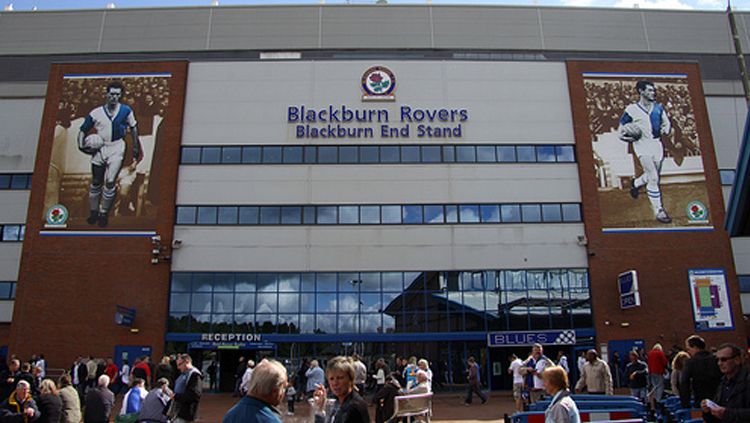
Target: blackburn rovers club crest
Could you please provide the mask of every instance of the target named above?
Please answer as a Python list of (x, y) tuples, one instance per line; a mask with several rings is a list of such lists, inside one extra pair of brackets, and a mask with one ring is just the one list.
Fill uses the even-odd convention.
[(394, 94), (396, 83), (396, 78), (393, 72), (389, 69), (383, 66), (375, 66), (366, 70), (363, 74), (361, 84), (363, 91), (362, 99), (365, 101), (392, 101), (396, 99)]
[(702, 202), (698, 201), (692, 201), (687, 205), (686, 212), (690, 223), (708, 223), (708, 211), (706, 207)]
[(66, 207), (60, 204), (57, 204), (52, 206), (47, 210), (46, 215), (46, 227), (65, 227), (69, 216), (69, 213)]

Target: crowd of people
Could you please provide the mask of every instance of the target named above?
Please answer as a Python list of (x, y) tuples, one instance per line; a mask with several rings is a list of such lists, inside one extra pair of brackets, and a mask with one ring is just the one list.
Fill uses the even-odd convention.
[(525, 361), (512, 354), (508, 372), (513, 375), (513, 391), (517, 411), (523, 411), (526, 405), (539, 401), (547, 394), (552, 398), (545, 414), (555, 422), (565, 423), (581, 421), (574, 399), (570, 395), (574, 392), (595, 395), (612, 395), (620, 379), (629, 389), (630, 395), (640, 399), (652, 413), (667, 393), (667, 386), (673, 396), (679, 397), (682, 408), (702, 408), (706, 422), (750, 422), (750, 373), (743, 363), (746, 354), (739, 346), (729, 343), (722, 344), (710, 351), (703, 337), (692, 335), (684, 341), (684, 349), (675, 345), (668, 355), (658, 342), (647, 352), (636, 349), (628, 352), (628, 362), (624, 365), (621, 378), (619, 358), (612, 363), (618, 377), (613, 379), (611, 366), (600, 358), (596, 350), (589, 350), (578, 358), (579, 379), (574, 386), (569, 383), (567, 361), (562, 354), (557, 363), (543, 355), (543, 346), (536, 344)]
[[(163, 358), (158, 365), (152, 364), (148, 357), (138, 357), (131, 367), (126, 359), (119, 368), (111, 358), (103, 359), (78, 357), (69, 370), (64, 372), (56, 382), (47, 376), (47, 365), (43, 355), (22, 363), (17, 357), (11, 357), (6, 366), (5, 360), (0, 360), (0, 384), (0, 421), (31, 423), (108, 423), (114, 415), (116, 423), (132, 423), (136, 422), (153, 423), (185, 423), (195, 421), (202, 390), (202, 375), (198, 369), (192, 366), (192, 359), (187, 353)], [(123, 393), (121, 409), (115, 410), (115, 397)]]

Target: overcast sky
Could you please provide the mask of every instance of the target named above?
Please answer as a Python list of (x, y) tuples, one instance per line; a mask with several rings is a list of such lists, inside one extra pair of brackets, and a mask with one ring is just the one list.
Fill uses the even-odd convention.
[[(678, 9), (711, 10), (726, 10), (726, 0), (432, 0), (431, 4), (491, 4), (514, 5), (535, 5), (609, 7), (630, 8), (637, 4), (641, 8)], [(14, 11), (28, 11), (35, 7), (39, 10), (81, 9), (100, 9), (105, 7), (111, 0), (71, 0), (64, 1), (44, 0), (0, 0), (6, 8), (12, 3)], [(112, 0), (117, 8), (158, 7), (195, 6), (207, 6), (211, 4), (211, 0)], [(322, 0), (219, 0), (220, 6), (259, 4), (319, 4)], [(373, 4), (376, 0), (325, 0), (325, 4)], [(750, 10), (750, 0), (736, 0), (732, 2), (736, 10)], [(387, 0), (391, 4), (425, 4), (429, 0)]]

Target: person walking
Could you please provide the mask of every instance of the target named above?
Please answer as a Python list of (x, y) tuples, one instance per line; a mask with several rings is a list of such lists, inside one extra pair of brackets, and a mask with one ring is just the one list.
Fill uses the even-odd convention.
[(648, 368), (647, 364), (640, 360), (637, 351), (630, 351), (629, 356), (630, 362), (627, 364), (625, 372), (630, 390), (631, 396), (635, 397), (645, 403), (648, 397), (648, 379), (647, 381)]
[(322, 369), (321, 369), (317, 360), (312, 360), (310, 363), (310, 367), (306, 373), (307, 383), (306, 392), (310, 398), (316, 389), (318, 385), (323, 385), (325, 382), (325, 375)]
[(108, 389), (109, 381), (109, 377), (105, 375), (101, 375), (97, 381), (97, 386), (87, 390), (85, 404), (85, 408), (84, 423), (108, 423), (114, 406), (115, 401), (114, 394)]
[(488, 400), (487, 396), (481, 391), (481, 375), (479, 366), (476, 362), (474, 357), (470, 356), (467, 361), (467, 372), (468, 376), (467, 378), (468, 382), (467, 395), (463, 405), (468, 406), (472, 403), (473, 395), (475, 392), (481, 400), (481, 404), (485, 404)]
[(175, 403), (175, 417), (172, 419), (174, 423), (189, 423), (194, 421), (197, 417), (198, 406), (202, 395), (202, 375), (200, 371), (193, 366), (191, 357), (187, 354), (179, 354), (177, 361), (178, 368), (181, 373), (175, 383), (175, 387), (172, 399)]
[[(681, 376), (679, 393), (682, 408), (690, 408), (694, 405), (698, 406), (703, 399), (713, 397), (720, 382), (722, 375), (715, 357), (710, 352), (706, 350), (706, 344), (704, 339), (697, 335), (692, 335), (686, 339), (685, 344), (686, 350), (691, 357), (686, 363)], [(691, 404), (691, 397), (695, 398), (695, 404)]]
[(72, 386), (72, 382), (69, 375), (62, 375), (59, 380), (59, 395), (62, 403), (61, 416), (61, 423), (81, 423), (81, 407), (80, 398), (76, 389)]
[(545, 411), (545, 423), (580, 423), (581, 420), (578, 408), (571, 396), (567, 374), (567, 372), (561, 366), (554, 366), (546, 368), (542, 375), (546, 392), (553, 397), (550, 404)]
[(142, 423), (167, 423), (168, 421), (164, 411), (172, 392), (169, 388), (169, 380), (165, 378), (159, 378), (156, 382), (154, 388), (147, 395), (143, 402), (138, 415), (138, 421)]
[(589, 394), (600, 395), (613, 395), (613, 387), (612, 376), (608, 364), (599, 358), (596, 350), (590, 349), (587, 353), (587, 362), (583, 369), (581, 377), (576, 385), (576, 391), (581, 393), (585, 388)]
[(648, 381), (651, 388), (652, 395), (650, 395), (652, 409), (655, 409), (655, 403), (662, 399), (664, 391), (664, 374), (668, 365), (668, 361), (663, 351), (662, 345), (657, 342), (647, 356), (648, 370)]
[(672, 394), (678, 397), (680, 396), (679, 390), (679, 386), (683, 370), (687, 361), (690, 357), (688, 353), (683, 351), (679, 351), (672, 360), (672, 371), (670, 375), (670, 382)]

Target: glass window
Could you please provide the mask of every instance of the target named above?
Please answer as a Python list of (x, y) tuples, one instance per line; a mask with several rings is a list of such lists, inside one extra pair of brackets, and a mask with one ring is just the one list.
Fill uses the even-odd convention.
[(279, 275), (279, 292), (298, 292), (300, 289), (300, 275), (296, 273), (283, 273)]
[(562, 204), (562, 212), (563, 220), (567, 222), (577, 222), (581, 221), (581, 213), (579, 204)]
[(316, 310), (318, 313), (331, 312), (336, 312), (336, 293), (320, 293), (316, 295)]
[(450, 162), (455, 162), (455, 147), (453, 146), (443, 146), (442, 148), (443, 162), (449, 163)]
[(399, 146), (380, 146), (380, 158), (382, 163), (396, 163), (400, 161), (400, 150)]
[(217, 273), (214, 278), (214, 292), (232, 292), (234, 289), (234, 273)]
[(457, 146), (456, 149), (457, 162), (476, 162), (476, 153), (475, 146)]
[(455, 205), (446, 205), (445, 207), (446, 223), (457, 223), (458, 221), (458, 207)]
[(262, 152), (263, 156), (262, 161), (266, 164), (273, 164), (282, 162), (282, 151), (280, 146), (263, 146)]
[(15, 190), (19, 190), (28, 189), (29, 176), (25, 174), (16, 174), (12, 175), (10, 188)]
[(196, 207), (188, 206), (178, 206), (177, 209), (177, 213), (176, 224), (195, 224), (196, 218)]
[(403, 289), (403, 274), (400, 272), (383, 272), (382, 275), (382, 281), (383, 291), (390, 292), (401, 292)]
[(277, 298), (277, 294), (275, 293), (265, 294), (267, 293), (258, 293), (256, 299), (256, 313), (273, 313), (277, 312), (277, 305), (278, 307)]
[[(183, 147), (181, 151), (182, 155), (181, 159), (183, 164), (195, 164), (200, 163), (201, 155), (201, 147)], [(7, 188), (9, 181), (9, 175), (2, 175), (0, 178), (0, 188)]]
[(261, 147), (257, 146), (249, 146), (247, 147), (243, 147), (242, 152), (242, 163), (261, 163)]
[(218, 208), (218, 224), (223, 225), (232, 225), (237, 223), (238, 215), (238, 207), (227, 206), (223, 206)]
[(558, 222), (562, 221), (561, 209), (559, 204), (542, 204), (541, 209), (542, 207), (542, 217), (544, 222)]
[(303, 157), (303, 151), (302, 147), (298, 146), (283, 146), (283, 163), (302, 163)]
[(537, 161), (542, 162), (555, 162), (556, 158), (555, 147), (553, 146), (536, 146)]
[(508, 223), (521, 222), (521, 210), (519, 204), (505, 204), (501, 206), (501, 213), (503, 223)]
[(565, 145), (561, 146), (555, 146), (556, 151), (557, 161), (560, 162), (575, 162), (575, 157), (574, 146), (570, 145)]
[(440, 224), (444, 223), (445, 218), (443, 209), (443, 205), (424, 205), (424, 222), (430, 224)]
[(477, 162), (496, 162), (495, 151), (496, 150), (494, 146), (477, 146)]
[(311, 314), (305, 315), (304, 314), (300, 316), (300, 333), (309, 334), (314, 333), (316, 328), (315, 322), (315, 315), (309, 315)]
[(359, 149), (359, 161), (362, 163), (379, 163), (379, 148), (376, 146), (360, 146)]
[(721, 184), (726, 186), (730, 186), (734, 184), (735, 176), (736, 175), (735, 170), (731, 169), (725, 169), (723, 170), (719, 170), (720, 176)]
[(382, 222), (384, 224), (401, 224), (401, 206), (395, 206), (388, 205), (390, 206), (381, 206)]
[(23, 241), (25, 237), (25, 233), (26, 225), (24, 224), (25, 225), (20, 225), (19, 240), (22, 241)]
[(213, 273), (205, 273), (195, 273), (193, 280), (193, 291), (200, 292), (211, 292), (213, 288)]
[[(5, 174), (0, 174), (0, 189), (7, 189), (10, 187), (11, 175)], [(200, 162), (199, 161), (200, 148), (198, 146), (197, 148), (198, 152), (198, 156), (195, 162), (196, 163)], [(184, 150), (183, 148), (183, 158), (185, 154)]]
[(416, 163), (420, 161), (419, 146), (401, 146), (401, 162), (406, 163)]
[(212, 295), (209, 293), (193, 293), (191, 298), (191, 306), (190, 308), (193, 313), (211, 313), (211, 299)]
[(333, 146), (320, 146), (318, 149), (318, 163), (338, 163), (338, 151), (337, 147)]
[(339, 223), (344, 224), (355, 224), (359, 223), (359, 211), (357, 206), (339, 206), (338, 210), (339, 214)]
[[(381, 289), (380, 288), (380, 273), (376, 272), (372, 272), (366, 273), (362, 272), (364, 273), (360, 273), (360, 279), (362, 282), (360, 288), (360, 292), (374, 292), (379, 293)], [(378, 293), (374, 295), (379, 295)]]
[(173, 273), (172, 276), (171, 287), (171, 291), (176, 292), (191, 292), (191, 281), (192, 273)]
[(498, 205), (481, 205), (480, 208), (481, 221), (487, 223), (493, 223), (500, 222), (500, 213)]
[(380, 206), (360, 206), (360, 222), (363, 224), (380, 224)]
[(260, 206), (260, 224), (266, 224), (264, 225), (273, 224), (279, 224), (280, 220), (280, 207), (276, 206)]
[[(171, 293), (170, 298), (170, 305), (169, 310), (179, 312), (185, 312), (189, 311), (190, 307), (190, 300), (191, 294), (185, 293)], [(10, 287), (8, 284), (8, 296), (10, 293)]]
[(256, 273), (236, 273), (235, 278), (235, 290), (238, 292), (255, 292), (256, 288)]
[(738, 279), (740, 291), (742, 293), (750, 293), (750, 276), (744, 275), (738, 275)]
[(239, 225), (254, 225), (258, 223), (259, 211), (258, 206), (243, 206), (239, 208)]
[[(12, 287), (13, 283), (11, 282), (0, 282), (0, 299), (12, 299), (11, 295), (12, 291)], [(187, 306), (181, 310), (187, 311)], [(188, 300), (189, 302), (189, 298), (188, 296)], [(184, 295), (186, 294), (181, 294)]]
[(459, 207), (460, 217), (460, 221), (463, 223), (474, 223), (479, 222), (479, 205), (462, 205)]
[(302, 212), (301, 207), (297, 206), (282, 206), (281, 209), (281, 224), (301, 224)]
[(403, 223), (408, 224), (419, 224), (423, 223), (422, 216), (422, 206), (414, 205), (408, 206), (403, 206), (402, 210), (403, 216)]
[[(338, 291), (341, 293), (346, 292), (351, 293), (355, 293), (354, 296), (358, 292), (361, 281), (359, 277), (358, 273), (340, 273), (338, 277)], [(339, 298), (341, 299), (341, 295)]]
[(441, 162), (441, 146), (421, 146), (421, 161), (427, 163), (436, 163)]
[(314, 206), (304, 206), (303, 209), (303, 224), (315, 224), (316, 218), (316, 207)]
[(517, 146), (517, 152), (518, 162), (536, 162), (535, 150), (535, 146)]
[(333, 206), (318, 206), (317, 209), (317, 224), (337, 224), (337, 207)]
[(315, 313), (315, 294), (306, 294), (308, 295), (302, 294), (304, 295), (300, 295), (300, 308), (301, 312), (308, 313)]
[(242, 147), (234, 146), (230, 147), (222, 147), (222, 163), (232, 164), (241, 163), (242, 153)]
[(279, 327), (279, 333), (299, 333), (299, 316), (295, 314), (288, 315), (284, 315), (280, 314), (278, 317), (279, 321), (278, 323)]
[(316, 316), (316, 333), (336, 333), (336, 314), (320, 314)]
[(220, 163), (221, 157), (221, 147), (203, 147), (201, 154), (201, 163), (206, 164), (216, 164)]
[(213, 298), (213, 313), (231, 313), (233, 310), (233, 293), (214, 293)]
[(241, 313), (245, 314), (254, 313), (256, 308), (255, 305), (255, 293), (235, 293), (235, 304), (234, 309), (235, 313)]
[(317, 147), (315, 146), (304, 146), (304, 163), (312, 164), (313, 163), (317, 163)]
[(541, 217), (540, 206), (537, 204), (522, 204), (521, 207), (521, 213), (523, 222), (541, 222)]
[(279, 294), (278, 302), (279, 306), (279, 313), (299, 313), (299, 301), (300, 295), (296, 293), (293, 294)]
[(337, 273), (317, 273), (317, 284), (316, 288), (318, 292), (335, 292), (337, 285)]
[(498, 162), (516, 162), (516, 153), (515, 146), (497, 146), (497, 152)]
[(339, 149), (339, 163), (357, 163), (358, 159), (358, 146), (340, 146)]
[(198, 206), (198, 211), (197, 224), (205, 224), (212, 225), (217, 223), (217, 207), (213, 206)]

